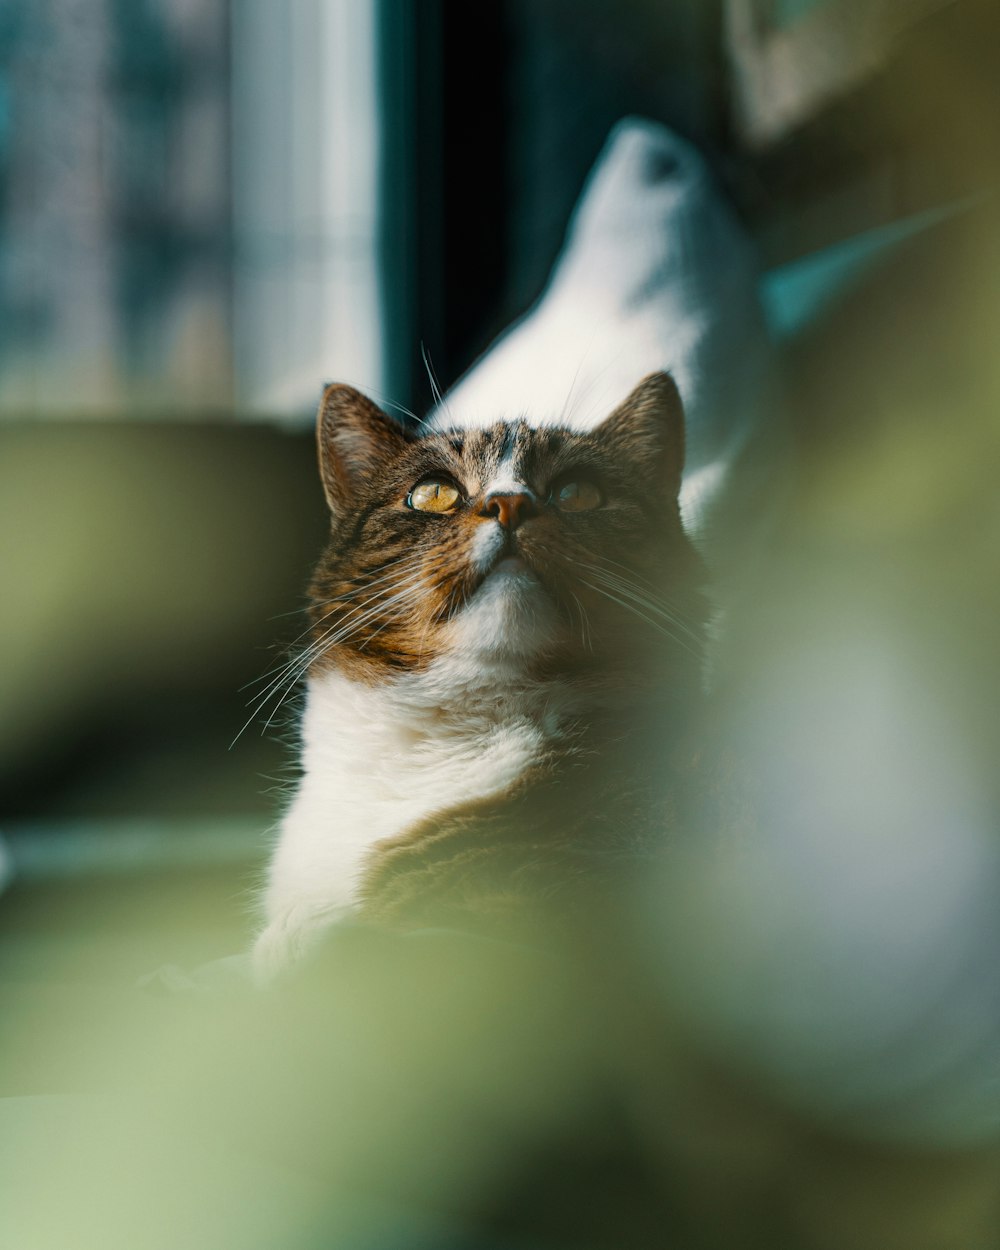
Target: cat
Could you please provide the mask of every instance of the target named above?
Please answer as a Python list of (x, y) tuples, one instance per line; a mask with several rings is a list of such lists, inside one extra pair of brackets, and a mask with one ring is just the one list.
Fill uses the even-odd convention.
[(280, 828), (264, 892), (265, 924), (253, 950), (256, 970), (264, 981), (308, 952), (328, 926), (345, 915), (408, 928), (439, 924), (482, 929), (534, 906), (555, 918), (584, 897), (587, 884), (609, 881), (657, 851), (678, 821), (670, 760), (685, 757), (683, 730), (701, 696), (707, 614), (702, 564), (683, 528), (678, 504), (684, 455), (684, 412), (676, 384), (663, 372), (649, 375), (596, 427), (586, 432), (505, 419), (474, 428), (405, 428), (358, 391), (340, 384), (326, 388), (316, 423), (320, 472), (331, 515), (330, 541), (311, 582), (311, 641), (302, 661), (308, 670), (300, 785)]

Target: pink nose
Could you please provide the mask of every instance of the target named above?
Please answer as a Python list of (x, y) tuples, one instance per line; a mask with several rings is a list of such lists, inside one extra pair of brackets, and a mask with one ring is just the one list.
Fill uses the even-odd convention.
[(512, 531), (517, 529), (524, 520), (537, 512), (535, 497), (528, 493), (492, 493), (487, 496), (481, 516), (495, 516), (502, 528)]

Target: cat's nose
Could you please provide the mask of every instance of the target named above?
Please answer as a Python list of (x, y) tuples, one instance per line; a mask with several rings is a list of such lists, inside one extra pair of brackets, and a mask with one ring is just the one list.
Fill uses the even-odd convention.
[(531, 493), (525, 492), (514, 493), (494, 492), (487, 495), (481, 516), (495, 516), (503, 530), (515, 531), (527, 518), (536, 514), (538, 510), (536, 498)]

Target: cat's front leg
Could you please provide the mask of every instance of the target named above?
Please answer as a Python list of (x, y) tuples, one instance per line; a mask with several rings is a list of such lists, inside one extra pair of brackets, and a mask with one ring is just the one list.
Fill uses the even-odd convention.
[(355, 873), (352, 858), (345, 846), (347, 840), (335, 835), (341, 821), (330, 819), (305, 782), (285, 818), (269, 866), (263, 900), (264, 925), (253, 946), (252, 957), (255, 980), (265, 984), (303, 958), (313, 949), (326, 929), (353, 911)]
[(282, 907), (268, 909), (268, 923), (255, 941), (252, 952), (252, 966), (254, 979), (260, 985), (269, 984), (302, 959), (318, 944), (323, 932), (352, 910), (346, 905), (318, 911), (299, 902), (292, 901)]

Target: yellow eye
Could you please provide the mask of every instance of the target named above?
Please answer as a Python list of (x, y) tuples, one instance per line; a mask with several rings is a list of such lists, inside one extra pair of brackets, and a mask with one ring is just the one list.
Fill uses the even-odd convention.
[(459, 502), (461, 492), (451, 483), (444, 480), (431, 478), (421, 482), (412, 489), (407, 501), (411, 508), (422, 511), (436, 513), (447, 513)]
[(577, 512), (595, 509), (601, 505), (603, 498), (600, 490), (596, 484), (585, 479), (570, 481), (556, 487), (551, 497), (557, 509), (568, 512)]

